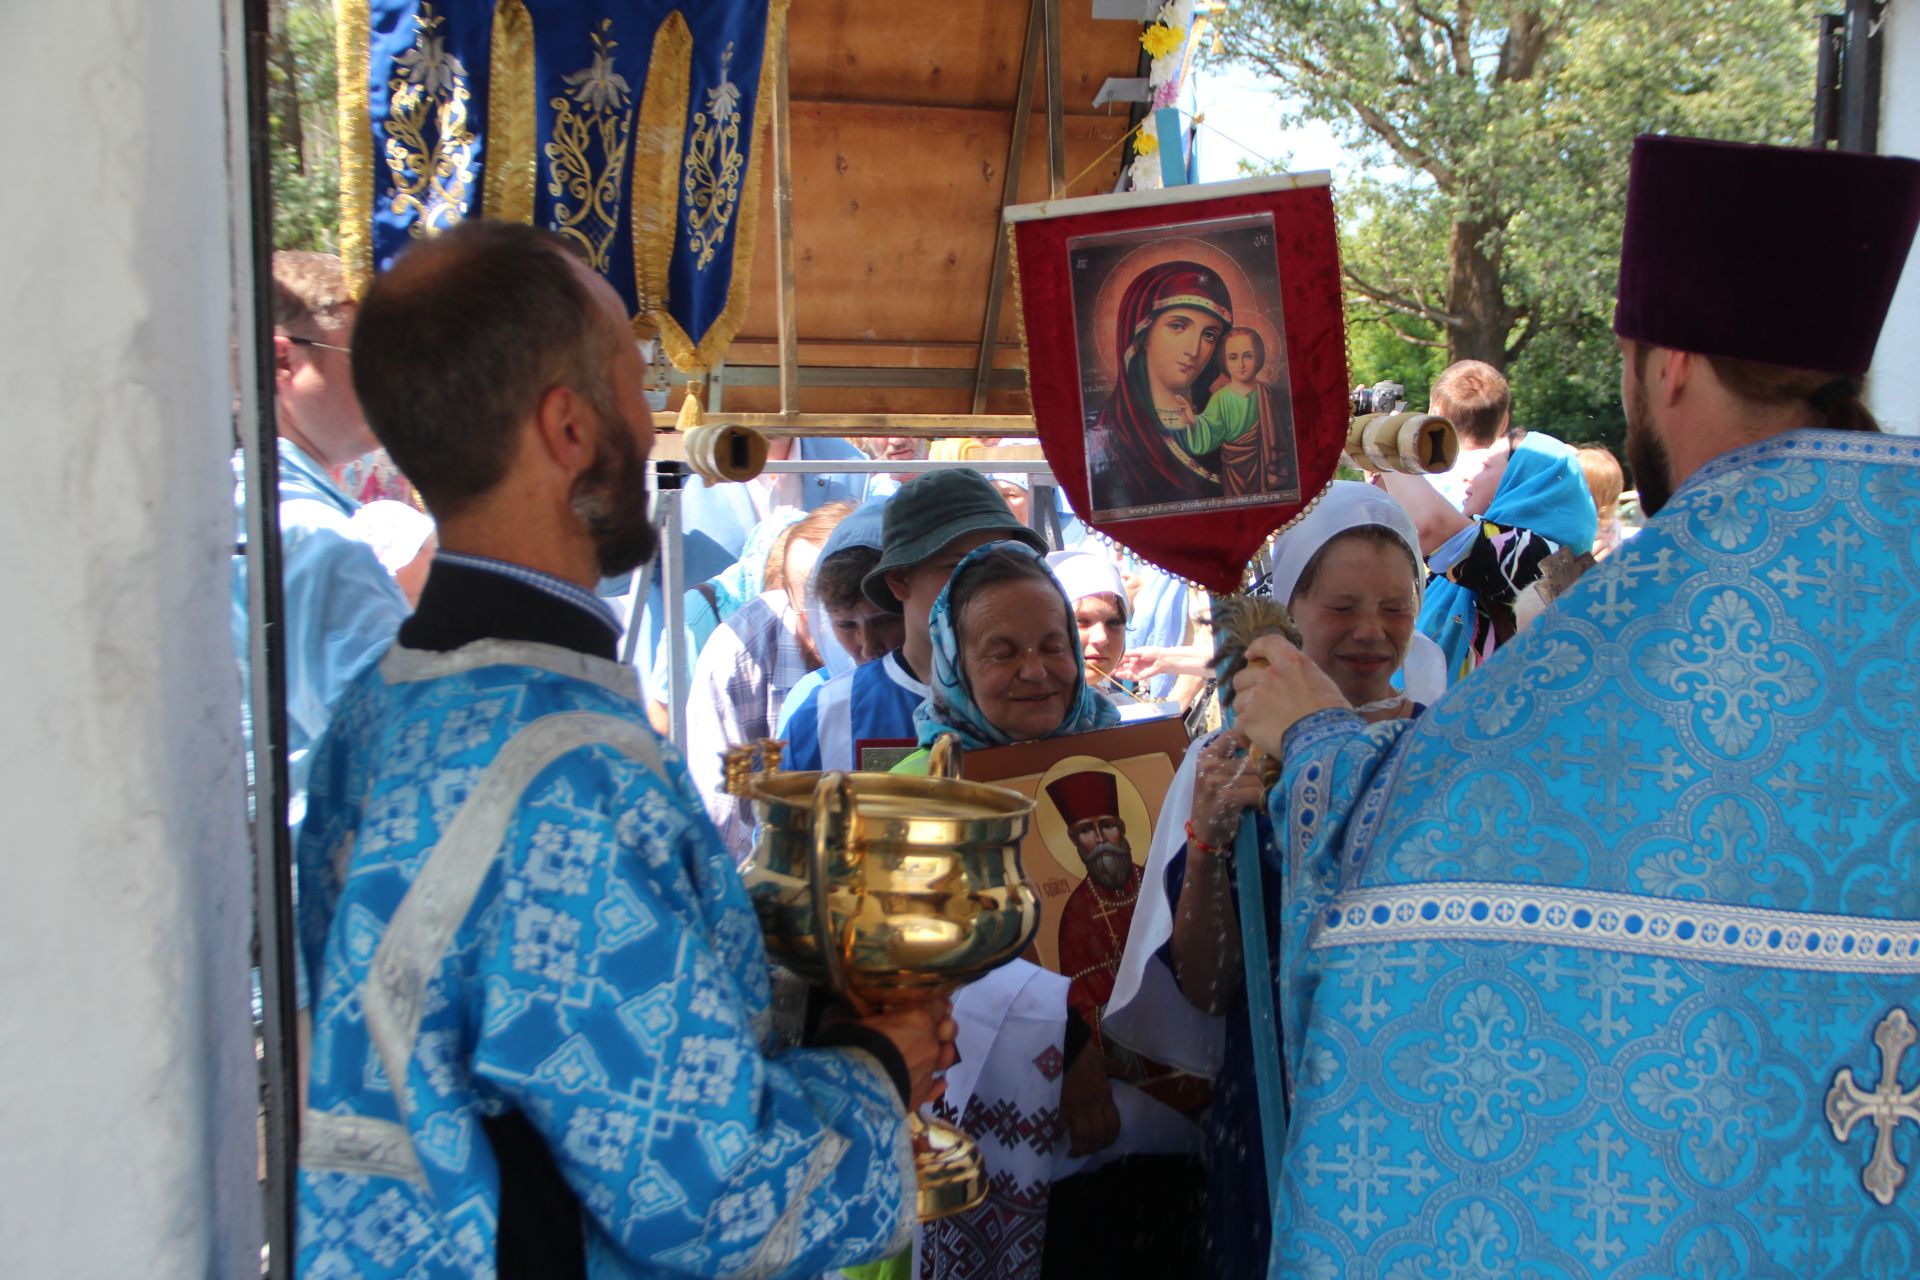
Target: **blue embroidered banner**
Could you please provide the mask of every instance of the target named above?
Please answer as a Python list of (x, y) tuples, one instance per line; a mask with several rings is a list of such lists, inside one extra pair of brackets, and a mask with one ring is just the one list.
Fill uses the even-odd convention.
[(685, 8), (669, 0), (497, 0), (346, 0), (341, 9), (342, 252), (359, 288), (412, 240), (474, 215), (531, 222), (565, 235), (626, 299), (638, 337), (658, 336), (675, 365), (692, 372), (717, 363), (744, 315), (757, 212), (764, 101), (771, 105), (772, 61), (785, 21), (786, 0), (716, 0)]

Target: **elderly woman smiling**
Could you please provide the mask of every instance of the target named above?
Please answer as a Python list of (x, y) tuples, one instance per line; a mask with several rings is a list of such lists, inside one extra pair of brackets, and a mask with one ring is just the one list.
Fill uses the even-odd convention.
[[(945, 1114), (979, 1141), (994, 1187), (986, 1203), (961, 1218), (928, 1226), (920, 1248), (937, 1256), (930, 1275), (961, 1268), (981, 1239), (1034, 1241), (1034, 1200), (1046, 1198), (1048, 1251), (1101, 1260), (1108, 1245), (1121, 1240), (1151, 1260), (1143, 1274), (1190, 1274), (1198, 1261), (1198, 1234), (1190, 1199), (1199, 1186), (1198, 1130), (1160, 1103), (1109, 1081), (1110, 1065), (1096, 1030), (1068, 1006), (1068, 979), (1018, 960), (958, 992), (953, 1005), (972, 1083), (960, 1114)], [(1025, 545), (1000, 541), (975, 550), (959, 563), (931, 611), (931, 694), (915, 716), (922, 747), (951, 731), (965, 749), (981, 749), (1078, 733), (1119, 724), (1117, 709), (1087, 684), (1079, 635), (1066, 593), (1044, 559)], [(1106, 1168), (1054, 1180), (1061, 1153), (1014, 1138), (985, 1119), (1011, 1110), (1026, 1115), (1059, 1114), (1071, 1156), (1092, 1155), (1124, 1139), (1123, 1150), (1136, 1153)], [(1116, 1203), (1127, 1204), (1128, 1230), (1107, 1240), (1087, 1238), (1088, 1206)], [(1160, 1114), (1182, 1135), (1179, 1141), (1122, 1132), (1122, 1101), (1133, 1115)], [(930, 753), (923, 749), (898, 765), (895, 772), (926, 772)], [(1037, 1248), (1030, 1271), (995, 1269), (1001, 1277), (1040, 1274)]]
[[(1117, 711), (1087, 686), (1076, 625), (1062, 588), (1042, 557), (1021, 543), (998, 542), (976, 549), (958, 565), (933, 607), (929, 622), (933, 657), (929, 697), (916, 714), (917, 737), (923, 749), (942, 733), (953, 732), (964, 749), (978, 749), (1081, 732), (1118, 723)], [(923, 750), (902, 763), (899, 772), (925, 772), (928, 754)]]

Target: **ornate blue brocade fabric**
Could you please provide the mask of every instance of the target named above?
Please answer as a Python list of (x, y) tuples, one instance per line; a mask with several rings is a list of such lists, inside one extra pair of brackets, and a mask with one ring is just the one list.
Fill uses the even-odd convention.
[(396, 648), (348, 690), (315, 764), (301, 852), (300, 947), (317, 980), (309, 1108), (302, 1127), (297, 1270), (308, 1277), (492, 1277), (502, 1177), (480, 1120), (515, 1108), (536, 1130), (580, 1202), (590, 1274), (599, 1277), (811, 1274), (902, 1248), (912, 1227), (913, 1171), (900, 1098), (881, 1064), (860, 1050), (769, 1050), (768, 971), (759, 924), (676, 754), (644, 725), (632, 669), (544, 645), (487, 640), (442, 654)]
[(1322, 712), (1292, 729), (1274, 802), (1285, 938), (1279, 987), (1292, 1103), (1269, 1274), (1279, 1277), (1451, 1280), (1456, 1277), (1903, 1277), (1920, 1274), (1920, 1192), (1902, 1184), (1920, 1153), (1920, 1097), (1909, 1016), (1920, 1004), (1920, 442), (1812, 430), (1725, 454), (1691, 478), (1662, 513), (1529, 630), (1419, 720), (1367, 727), (1350, 712)]
[[(735, 283), (735, 244), (753, 245), (766, 49), (784, 21), (785, 0), (712, 0), (696, 5), (650, 0), (460, 3), (450, 0), (341, 0), (342, 32), (366, 43), (342, 64), (343, 101), (361, 133), (344, 174), (348, 225), (368, 237), (364, 265), (383, 270), (411, 240), (479, 215), (531, 222), (564, 236), (617, 290), (634, 316), (665, 327), (670, 350), (702, 349), (708, 364), (726, 349), (744, 309), (745, 260)], [(349, 244), (349, 265), (359, 265), (363, 253)]]

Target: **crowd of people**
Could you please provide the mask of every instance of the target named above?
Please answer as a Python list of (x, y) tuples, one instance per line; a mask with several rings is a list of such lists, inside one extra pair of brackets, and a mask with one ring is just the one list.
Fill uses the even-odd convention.
[[(1620, 1086), (1655, 1035), (1647, 1011), (1676, 997), (1771, 1064), (1758, 966), (1723, 993), (1702, 950), (1620, 934), (1627, 894), (1738, 899), (1744, 928), (1797, 908), (1873, 917), (1849, 828), (1775, 784), (1817, 727), (1854, 733), (1857, 770), (1912, 781), (1859, 699), (1868, 667), (1898, 661), (1914, 584), (1892, 563), (1876, 600), (1844, 607), (1790, 582), (1760, 600), (1747, 577), (1839, 563), (1781, 551), (1804, 533), (1865, 559), (1920, 483), (1913, 451), (1852, 449), (1879, 316), (1793, 339), (1672, 286), (1672, 255), (1721, 252), (1679, 195), (1694, 168), (1739, 191), (1817, 154), (1643, 139), (1636, 156), (1617, 323), (1637, 506), (1617, 457), (1515, 423), (1506, 377), (1478, 360), (1449, 366), (1430, 391), (1462, 445), (1449, 472), (1340, 479), (1252, 565), (1250, 586), (1288, 619), (1222, 670), (1200, 592), (1088, 534), (1069, 508), (1035, 513), (1025, 483), (958, 466), (898, 475), (784, 475), (683, 489), (684, 635), (667, 638), (659, 579), (624, 607), (639, 641), (622, 661), (618, 590), (658, 549), (645, 506), (646, 370), (613, 290), (545, 232), (477, 220), (415, 245), (355, 304), (334, 259), (280, 253), (274, 272), (290, 740), (303, 1022), (300, 1270), (317, 1275), (758, 1275), (969, 1276), (1445, 1274), (1442, 1263), (1551, 1258), (1552, 1274), (1590, 1274), (1678, 1247), (1655, 1215), (1580, 1201), (1554, 1171), (1622, 1167), (1663, 1177), (1640, 1196), (1700, 1206), (1733, 1251), (1760, 1247), (1725, 1221), (1794, 1145), (1742, 1109), (1761, 1077), (1722, 1049), (1731, 1116), (1706, 1125), (1723, 1152), (1703, 1161), (1684, 1089), (1625, 1118)], [(755, 843), (752, 809), (723, 785), (726, 749), (779, 737), (786, 768), (922, 771), (937, 734), (976, 750), (1180, 716), (1192, 737), (1147, 849), (1130, 846), (1115, 797), (1078, 778), (1051, 795), (1087, 865), (1071, 910), (1096, 914), (1116, 946), (1055, 973), (1021, 959), (935, 1006), (868, 1017), (829, 1010), (787, 1043), (774, 1034), (769, 966), (739, 875)], [(1871, 295), (1904, 261), (1920, 190), (1910, 169), (1818, 174), (1821, 183), (1879, 183), (1881, 214), (1738, 206), (1752, 242), (1795, 244), (1836, 216), (1872, 248), (1795, 287)], [(907, 1113), (923, 1106), (968, 1129), (990, 1161), (989, 1200), (916, 1233)], [(1849, 876), (1750, 895), (1746, 862), (1695, 871), (1703, 823), (1736, 820), (1824, 849)], [(1246, 963), (1234, 845), (1253, 822), (1270, 953)], [(776, 441), (793, 460), (919, 459), (923, 441)], [(685, 663), (685, 756), (662, 739), (676, 659)], [(1280, 1005), (1278, 1038), (1250, 1014), (1248, 974), (1265, 974)], [(1603, 960), (1636, 1012), (1591, 1014)], [(970, 1048), (965, 1106), (941, 1097), (958, 1042)], [(1554, 913), (1610, 931), (1589, 945), (1538, 923)], [(1827, 1088), (1821, 1078), (1766, 1104), (1780, 1118)], [(1286, 1096), (1263, 1094), (1260, 1055), (1278, 1055)], [(235, 642), (246, 652), (244, 565), (236, 563)], [(1658, 937), (1691, 940), (1703, 924), (1675, 917)], [(1600, 1238), (1551, 1225), (1561, 1203)], [(1134, 1095), (1152, 1075), (1197, 1086)], [(353, 492), (408, 511), (371, 516)]]

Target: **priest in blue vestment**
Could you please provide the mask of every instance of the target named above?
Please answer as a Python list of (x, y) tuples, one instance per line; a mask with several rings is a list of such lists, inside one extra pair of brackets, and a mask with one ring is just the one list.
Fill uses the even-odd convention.
[(1366, 725), (1296, 650), (1267, 638), (1236, 683), (1240, 732), (1284, 766), (1271, 800), (1281, 892), (1279, 1002), (1289, 1104), (1269, 1274), (1290, 1277), (1883, 1277), (1920, 1275), (1920, 1099), (1913, 1046), (1920, 990), (1920, 442), (1881, 437), (1858, 395), (1920, 213), (1920, 161), (1643, 136), (1633, 151), (1617, 310), (1631, 460), (1650, 524), (1526, 632), (1416, 721)]
[(297, 1272), (314, 1277), (809, 1276), (897, 1252), (911, 1235), (916, 1191), (906, 1112), (938, 1095), (932, 1074), (952, 1062), (953, 1025), (932, 1011), (836, 1022), (804, 1049), (772, 1049), (765, 943), (742, 886), (675, 752), (647, 727), (634, 671), (616, 660), (617, 625), (591, 587), (651, 554), (641, 463), (651, 439), (642, 365), (617, 295), (549, 233), (514, 224), (467, 222), (408, 251), (361, 304), (353, 378), (376, 431), (438, 517), (442, 552), (395, 645), (349, 688), (315, 759), (300, 851), (299, 943), (315, 981), (313, 1066), (300, 1150)]

